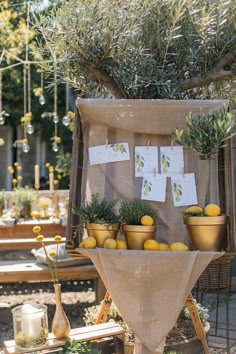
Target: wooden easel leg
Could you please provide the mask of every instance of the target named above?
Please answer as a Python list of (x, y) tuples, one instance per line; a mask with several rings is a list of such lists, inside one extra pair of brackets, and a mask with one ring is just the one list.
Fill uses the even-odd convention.
[(96, 324), (102, 323), (106, 322), (108, 313), (112, 302), (112, 300), (109, 293), (107, 291), (104, 298), (104, 301), (99, 314), (97, 320), (96, 319)]
[(206, 339), (206, 337), (200, 318), (197, 310), (191, 293), (190, 293), (186, 301), (186, 305), (188, 309), (191, 320), (198, 338), (201, 341), (205, 354), (210, 354), (208, 346)]

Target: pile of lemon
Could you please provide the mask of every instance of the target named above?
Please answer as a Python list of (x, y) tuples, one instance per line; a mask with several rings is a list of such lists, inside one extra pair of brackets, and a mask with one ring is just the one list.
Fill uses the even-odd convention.
[(161, 251), (170, 251), (177, 252), (181, 251), (184, 252), (189, 250), (189, 248), (185, 243), (179, 242), (175, 242), (170, 244), (170, 245), (166, 243), (160, 243), (153, 239), (149, 239), (144, 242), (144, 250)]
[[(172, 251), (176, 252), (180, 251), (185, 252), (183, 251), (188, 251), (189, 249), (187, 245), (181, 242), (175, 242), (169, 245), (165, 243), (160, 243), (153, 239), (147, 239), (144, 244), (144, 250), (159, 251)], [(110, 238), (108, 238), (104, 241), (103, 248), (110, 249), (127, 249), (127, 245), (125, 241), (123, 240), (117, 240)], [(96, 240), (93, 236), (89, 236), (82, 241), (79, 246), (81, 248), (86, 248), (91, 249), (96, 248)]]
[[(125, 241), (123, 240), (116, 240), (112, 238), (107, 238), (104, 242), (103, 244), (103, 248), (112, 249), (127, 249), (127, 245)], [(96, 248), (96, 240), (94, 237), (90, 236), (89, 236), (82, 241), (79, 246), (81, 248), (88, 248), (93, 249), (91, 248)]]

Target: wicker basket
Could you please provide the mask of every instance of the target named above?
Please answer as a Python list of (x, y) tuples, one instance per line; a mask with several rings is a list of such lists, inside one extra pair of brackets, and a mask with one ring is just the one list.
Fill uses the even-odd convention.
[(211, 262), (204, 271), (199, 278), (195, 286), (195, 289), (200, 291), (203, 290), (216, 290), (229, 288), (230, 290), (232, 271), (232, 265), (234, 256), (225, 255), (220, 258), (216, 260)]

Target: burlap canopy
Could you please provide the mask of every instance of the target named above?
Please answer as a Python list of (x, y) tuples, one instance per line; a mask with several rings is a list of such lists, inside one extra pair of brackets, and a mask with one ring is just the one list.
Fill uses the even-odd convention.
[[(79, 206), (81, 201), (89, 199), (92, 193), (98, 193), (106, 198), (117, 197), (121, 200), (140, 199), (142, 178), (134, 177), (134, 148), (138, 145), (146, 145), (149, 140), (149, 145), (162, 146), (170, 146), (172, 138), (172, 132), (178, 127), (185, 127), (185, 118), (187, 113), (191, 111), (194, 113), (214, 111), (222, 109), (226, 101), (222, 100), (170, 100), (129, 100), (77, 99), (76, 104), (77, 108), (73, 140), (73, 156), (70, 195), (70, 204)], [(159, 212), (156, 240), (170, 243), (176, 241), (181, 241), (189, 243), (186, 229), (183, 223), (182, 218), (184, 207), (174, 207), (171, 190), (170, 178), (168, 176), (167, 181), (166, 199), (165, 203), (157, 202), (151, 202)], [(130, 149), (130, 161), (115, 162), (90, 166), (88, 158), (88, 147), (107, 144), (105, 143), (128, 142)], [(199, 205), (204, 205), (207, 186), (208, 168), (206, 161), (200, 161), (197, 155), (187, 149), (184, 153), (185, 173), (194, 172), (196, 180)], [(215, 160), (212, 170), (211, 183), (211, 202), (218, 202), (218, 184), (217, 161)], [(68, 221), (67, 237), (68, 243), (76, 245), (77, 240), (73, 238), (73, 228), (78, 222), (77, 216), (70, 211)]]

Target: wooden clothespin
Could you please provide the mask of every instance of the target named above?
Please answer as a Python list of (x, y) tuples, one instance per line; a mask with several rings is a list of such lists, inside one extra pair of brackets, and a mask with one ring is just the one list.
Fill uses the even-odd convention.
[(171, 150), (173, 150), (174, 144), (174, 140), (172, 138), (171, 140)]
[(157, 173), (156, 168), (155, 167), (154, 169), (153, 167), (153, 174), (155, 178)]
[(106, 139), (106, 143), (105, 147), (107, 150), (108, 146), (108, 139)]
[(185, 178), (184, 167), (182, 167), (182, 177)]
[(149, 139), (147, 142), (147, 149), (149, 149), (150, 141)]

